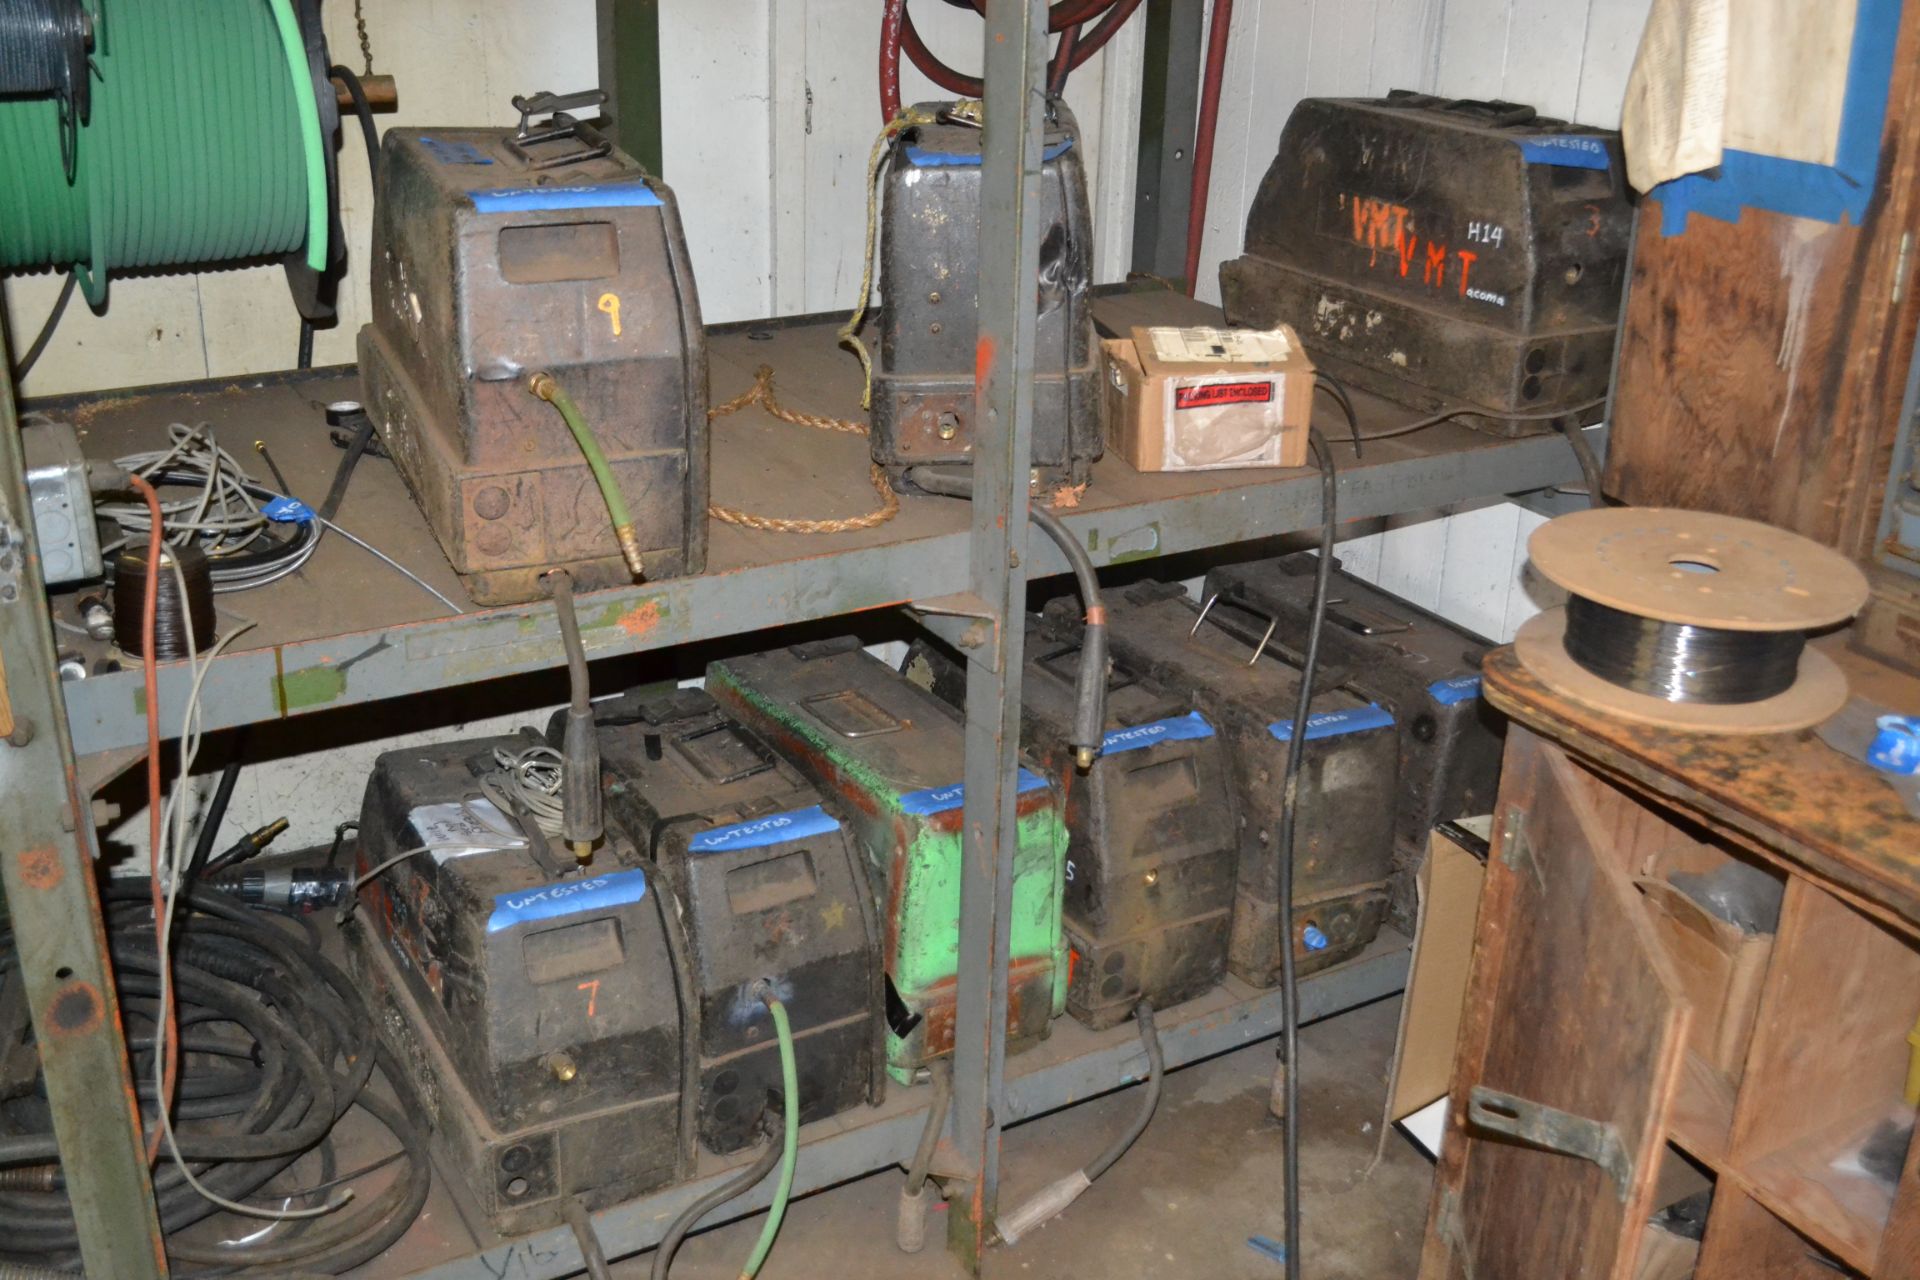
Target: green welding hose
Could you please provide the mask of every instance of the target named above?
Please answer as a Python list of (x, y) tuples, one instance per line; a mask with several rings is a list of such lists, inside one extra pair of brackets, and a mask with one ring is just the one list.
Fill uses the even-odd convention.
[(306, 176), (307, 265), (317, 273), (327, 269), (329, 211), (325, 160), (321, 135), (318, 105), (304, 39), (291, 0), (269, 0), (288, 65), (300, 129)]
[(623, 557), (636, 578), (643, 576), (644, 568), (642, 554), (629, 510), (611, 468), (591, 428), (571, 398), (549, 372), (537, 372), (528, 379), (527, 387), (531, 393), (553, 405), (567, 425), (584, 457), (605, 501)]
[(127, 269), (180, 267), (299, 254), (309, 266), (324, 268), (328, 259), (330, 218), (325, 149), (313, 73), (292, 0), (115, 0), (96, 28), (91, 114), (78, 132), (72, 181), (61, 159), (57, 103), (47, 99), (0, 100), (0, 269), (71, 268), (94, 306), (104, 302), (109, 275)]
[(791, 1192), (797, 1158), (800, 1105), (798, 1090), (796, 1054), (788, 1014), (781, 1000), (763, 987), (760, 997), (770, 1010), (777, 1035), (781, 1060), (784, 1114), (783, 1156), (780, 1174), (761, 1235), (740, 1275), (740, 1280), (754, 1280), (769, 1253), (780, 1228)]

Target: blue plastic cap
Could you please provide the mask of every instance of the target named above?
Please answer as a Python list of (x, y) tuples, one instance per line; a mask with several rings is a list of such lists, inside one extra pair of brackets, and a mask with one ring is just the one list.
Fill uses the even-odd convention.
[(1315, 925), (1310, 923), (1305, 928), (1302, 935), (1304, 944), (1309, 951), (1318, 951), (1326, 949), (1329, 945), (1329, 938)]

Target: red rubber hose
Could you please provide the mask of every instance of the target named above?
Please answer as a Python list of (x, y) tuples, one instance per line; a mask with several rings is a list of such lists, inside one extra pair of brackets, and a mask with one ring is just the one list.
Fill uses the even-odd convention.
[(1232, 0), (1213, 0), (1204, 83), (1195, 139), (1185, 266), (1186, 291), (1189, 296), (1195, 295), (1210, 184), (1210, 175), (1232, 11)]
[[(903, 0), (902, 7), (901, 47), (916, 66), (939, 87), (960, 97), (977, 99), (983, 96), (984, 87), (981, 79), (959, 72), (942, 61), (925, 45), (914, 24), (910, 12), (906, 11)], [(897, 79), (898, 67), (896, 59), (895, 74)]]
[(1057, 96), (1063, 92), (1068, 76), (1076, 63), (1074, 59), (1080, 36), (1081, 26), (1073, 25), (1061, 32), (1056, 48), (1048, 67), (1046, 86), (1050, 95)]
[[(1142, 0), (1063, 0), (1050, 11), (1050, 29), (1062, 33), (1048, 70), (1049, 93), (1063, 92), (1067, 76), (1095, 56), (1130, 18)], [(886, 102), (886, 80), (891, 72), (896, 104), (898, 100), (899, 53), (903, 51), (913, 64), (940, 88), (962, 97), (979, 98), (985, 92), (982, 80), (951, 67), (931, 51), (918, 32), (905, 2), (901, 0), (897, 47), (889, 51), (888, 42), (894, 4), (890, 1), (883, 20), (881, 64), (883, 110)], [(971, 7), (984, 14), (984, 0), (946, 0), (955, 7)], [(1080, 34), (1082, 25), (1096, 17), (1100, 20), (1083, 38)]]
[(879, 95), (884, 124), (892, 121), (902, 109), (900, 86), (900, 54), (906, 0), (885, 0), (883, 12), (878, 64)]

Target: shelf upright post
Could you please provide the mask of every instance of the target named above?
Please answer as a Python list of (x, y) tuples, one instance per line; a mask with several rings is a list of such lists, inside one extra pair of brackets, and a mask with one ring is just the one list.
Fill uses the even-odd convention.
[[(0, 878), (20, 976), (31, 1015), (67, 1197), (71, 1202), (85, 1275), (131, 1280), (165, 1277), (168, 1271), (150, 1180), (97, 891), (93, 826), (77, 780), (45, 589), (26, 490), (23, 454), (8, 363), (0, 363)], [(9, 358), (0, 339), (0, 362)]]
[(992, 625), (990, 642), (967, 651), (965, 796), (952, 1133), (956, 1163), (970, 1178), (949, 1216), (949, 1249), (976, 1274), (996, 1213), (1000, 1132), (1004, 1117), (1004, 1078), (1020, 707), (1036, 333), (1042, 126), (1046, 106), (1042, 83), (1047, 17), (1045, 0), (987, 0), (984, 42), (985, 102), (970, 568), (971, 589)]

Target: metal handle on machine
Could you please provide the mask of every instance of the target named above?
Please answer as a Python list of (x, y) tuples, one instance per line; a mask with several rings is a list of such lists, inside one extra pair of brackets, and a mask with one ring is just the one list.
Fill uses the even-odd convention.
[[(1252, 668), (1258, 661), (1278, 626), (1278, 617), (1252, 608), (1242, 601), (1236, 600), (1234, 606), (1258, 617), (1265, 617), (1268, 624), (1246, 665)], [(1216, 592), (1205, 601), (1188, 633), (1190, 637), (1195, 636), (1220, 598), (1220, 593)], [(1233, 630), (1216, 621), (1216, 625), (1233, 635)]]
[[(597, 109), (607, 101), (606, 91), (597, 89), (561, 95), (543, 91), (530, 96), (514, 95), (512, 104), (521, 116), (514, 138), (507, 145), (532, 167), (539, 170), (555, 168), (605, 156), (611, 152), (612, 145), (591, 122), (578, 119), (569, 112), (581, 108)], [(537, 159), (529, 149), (535, 145), (572, 138), (580, 143), (580, 147)], [(531, 124), (531, 117), (547, 113), (548, 119), (540, 125)]]

